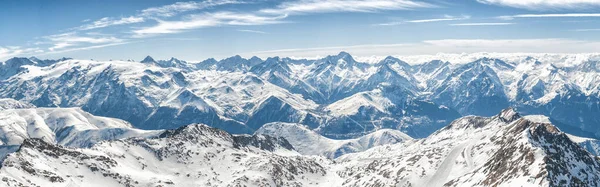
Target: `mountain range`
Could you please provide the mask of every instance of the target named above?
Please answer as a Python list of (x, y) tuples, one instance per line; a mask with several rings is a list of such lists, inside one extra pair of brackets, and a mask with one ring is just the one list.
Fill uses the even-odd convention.
[[(87, 149), (55, 144), (46, 139), (26, 138), (15, 152), (10, 154), (3, 160), (0, 175), (2, 186), (206, 186), (598, 186), (600, 179), (600, 160), (574, 141), (573, 136), (562, 132), (543, 115), (522, 116), (510, 107), (491, 117), (469, 116), (460, 118), (425, 138), (419, 139), (402, 138), (398, 141), (380, 144), (368, 149), (341, 155), (336, 158), (325, 158), (330, 153), (318, 152), (343, 143), (330, 143), (305, 146), (290, 142), (308, 138), (307, 142), (336, 142), (311, 132), (299, 124), (272, 123), (264, 126), (260, 132), (284, 135), (289, 139), (260, 134), (250, 135), (233, 135), (221, 130), (201, 124), (191, 124), (176, 129), (162, 131), (153, 136), (108, 140), (96, 143)], [(372, 143), (385, 142), (376, 140), (391, 140), (383, 137), (399, 137), (382, 134), (402, 134), (382, 130), (380, 134), (345, 142), (350, 144), (370, 139)], [(305, 133), (285, 133), (304, 130)]]
[(490, 116), (507, 107), (514, 107), (524, 114), (542, 114), (550, 117), (553, 123), (565, 131), (575, 135), (595, 138), (600, 135), (599, 117), (600, 107), (600, 67), (596, 56), (559, 55), (551, 60), (545, 55), (491, 55), (469, 56), (473, 61), (425, 58), (421, 61), (410, 58), (411, 64), (391, 56), (365, 62), (358, 61), (348, 53), (342, 52), (338, 54), (316, 59), (298, 59), (274, 57), (263, 59), (256, 57), (248, 59), (236, 56), (220, 60), (210, 59), (200, 62), (188, 62), (174, 58), (167, 60), (156, 60), (149, 56), (138, 62), (130, 61), (105, 61), (81, 60), (66, 58), (55, 60), (40, 60), (36, 58), (13, 58), (0, 64), (0, 97), (16, 99), (40, 107), (78, 107), (94, 115), (118, 118), (129, 122), (137, 128), (148, 130), (172, 129), (194, 123), (202, 123), (234, 133), (252, 134), (266, 124), (276, 122), (301, 124), (317, 133), (332, 139), (357, 138), (380, 129), (396, 129), (414, 138), (423, 138), (461, 116), (475, 115)]

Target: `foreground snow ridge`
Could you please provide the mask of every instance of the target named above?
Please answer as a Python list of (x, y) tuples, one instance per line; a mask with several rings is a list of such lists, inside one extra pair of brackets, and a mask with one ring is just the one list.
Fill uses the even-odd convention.
[[(492, 117), (469, 116), (458, 119), (426, 138), (416, 140), (404, 139), (400, 142), (375, 146), (364, 151), (345, 154), (333, 160), (320, 156), (320, 152), (307, 152), (309, 145), (295, 147), (294, 139), (308, 139), (314, 142), (336, 142), (308, 132), (306, 128), (297, 124), (268, 124), (261, 132), (303, 132), (297, 137), (289, 137), (293, 141), (264, 135), (232, 135), (224, 131), (204, 125), (188, 125), (175, 130), (168, 130), (154, 137), (142, 137), (99, 142), (90, 148), (68, 148), (35, 138), (25, 139), (19, 149), (4, 160), (0, 169), (1, 186), (217, 186), (600, 186), (600, 162), (593, 156), (553, 125), (536, 117), (522, 117), (512, 109), (506, 109)], [(312, 155), (301, 155), (302, 151)]]

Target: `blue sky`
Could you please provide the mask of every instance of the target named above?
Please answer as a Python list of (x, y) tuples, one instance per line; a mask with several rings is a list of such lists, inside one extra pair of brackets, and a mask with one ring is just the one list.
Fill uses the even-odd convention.
[(148, 54), (160, 60), (175, 57), (186, 60), (197, 61), (212, 57), (217, 59), (239, 54), (243, 56), (284, 56), (311, 57), (337, 53), (343, 50), (359, 56), (384, 55), (413, 55), (445, 53), (498, 52), (566, 53), (587, 53), (600, 51), (600, 1), (596, 0), (291, 0), (287, 1), (259, 0), (162, 1), (156, 0), (91, 0), (87, 1), (71, 0), (54, 1), (36, 0), (0, 1), (0, 60), (18, 56), (35, 56), (41, 58), (69, 57), (87, 59), (141, 59)]

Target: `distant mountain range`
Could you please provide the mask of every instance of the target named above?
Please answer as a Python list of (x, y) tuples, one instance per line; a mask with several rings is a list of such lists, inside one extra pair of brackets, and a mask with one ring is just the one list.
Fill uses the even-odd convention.
[(0, 64), (0, 97), (11, 98), (41, 107), (80, 107), (91, 114), (122, 119), (131, 123), (136, 127), (149, 130), (177, 128), (192, 123), (202, 123), (234, 133), (253, 133), (265, 124), (274, 122), (299, 123), (320, 134), (333, 139), (357, 138), (380, 129), (397, 129), (414, 138), (425, 137), (461, 116), (473, 115), (490, 116), (507, 107), (513, 107), (525, 114), (541, 114), (549, 116), (557, 126), (569, 133), (587, 137), (598, 137), (600, 133), (600, 85), (600, 67), (596, 58), (564, 55), (547, 61), (547, 56), (530, 56), (509, 54), (492, 58), (483, 55), (469, 63), (437, 60), (429, 60), (410, 64), (392, 56), (369, 62), (358, 62), (348, 53), (342, 52), (336, 55), (314, 60), (273, 57), (264, 60), (256, 57), (248, 59), (236, 56), (220, 60), (213, 59), (192, 63), (172, 58), (168, 60), (156, 60), (149, 56), (140, 62), (126, 61), (103, 61), (81, 60), (65, 58), (56, 60), (40, 60), (36, 58), (14, 58)]

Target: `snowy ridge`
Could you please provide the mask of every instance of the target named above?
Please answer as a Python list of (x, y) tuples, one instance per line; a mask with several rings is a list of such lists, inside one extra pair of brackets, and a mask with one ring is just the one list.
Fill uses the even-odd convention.
[(540, 186), (573, 185), (596, 186), (599, 178), (600, 165), (593, 155), (587, 152), (552, 125), (548, 123), (541, 123), (522, 118), (512, 109), (508, 109), (496, 116), (489, 118), (470, 116), (461, 118), (427, 138), (411, 144), (398, 144), (378, 147), (359, 153), (345, 155), (339, 158), (346, 167), (340, 176), (348, 178), (343, 185), (384, 186), (390, 185), (411, 186)]
[(161, 131), (147, 131), (135, 129), (127, 122), (122, 120), (110, 118), (94, 116), (78, 108), (31, 108), (29, 109), (16, 109), (0, 110), (0, 145), (5, 146), (19, 146), (25, 140), (29, 138), (38, 138), (49, 143), (63, 145), (73, 147), (88, 147), (100, 141), (133, 137), (148, 137), (158, 135)]
[[(278, 186), (500, 186), (598, 186), (600, 179), (600, 161), (550, 123), (528, 120), (532, 117), (522, 117), (513, 109), (506, 109), (492, 117), (469, 116), (458, 119), (424, 139), (386, 145), (388, 138), (378, 139), (369, 138), (356, 141), (360, 145), (381, 144), (363, 152), (349, 153), (332, 160), (317, 156), (300, 155), (294, 148), (309, 150), (310, 145), (303, 145), (293, 142), (304, 138), (311, 142), (328, 144), (336, 141), (319, 136), (302, 125), (285, 123), (270, 123), (257, 132), (290, 134), (298, 133), (289, 140), (262, 135), (232, 135), (224, 131), (204, 125), (190, 125), (167, 131), (155, 137), (105, 141), (94, 145), (90, 148), (77, 149), (54, 145), (40, 139), (26, 139), (17, 151), (6, 158), (0, 171), (3, 186), (37, 185), (42, 186), (94, 185), (111, 186)], [(383, 137), (391, 131), (378, 131), (372, 137)]]
[(0, 170), (0, 177), (7, 179), (2, 182), (4, 186), (36, 185), (115, 186), (146, 186), (150, 185), (173, 186), (266, 186), (294, 186), (327, 185), (327, 178), (331, 175), (321, 163), (329, 163), (321, 158), (303, 157), (294, 152), (284, 139), (258, 136), (233, 136), (223, 131), (203, 125), (190, 125), (176, 130), (168, 131), (154, 139), (131, 139), (100, 143), (89, 149), (71, 149), (46, 143), (37, 139), (28, 139), (16, 154), (12, 154), (4, 161), (4, 165)]
[(13, 109), (31, 108), (35, 108), (35, 106), (31, 104), (18, 101), (13, 99), (7, 98), (0, 98), (0, 110)]
[(327, 138), (320, 135), (301, 124), (285, 123), (276, 122), (272, 123), (266, 124), (255, 132), (255, 134), (259, 134), (284, 138), (289, 141), (296, 151), (304, 155), (319, 155), (331, 158), (335, 158), (348, 153), (360, 152), (375, 146), (408, 142), (412, 141), (412, 138), (400, 131), (388, 129), (381, 129), (356, 139), (336, 140)]

